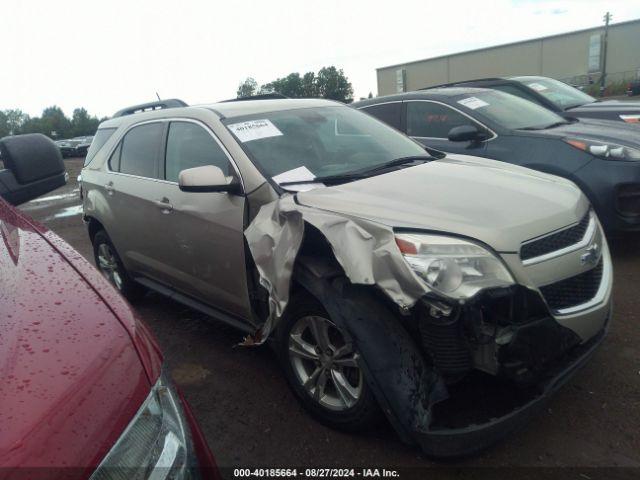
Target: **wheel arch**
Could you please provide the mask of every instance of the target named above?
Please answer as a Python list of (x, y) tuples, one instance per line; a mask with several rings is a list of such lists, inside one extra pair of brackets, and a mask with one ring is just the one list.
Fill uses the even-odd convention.
[(84, 218), (84, 219), (87, 224), (88, 234), (92, 244), (96, 234), (101, 230), (107, 231), (106, 230), (102, 223), (96, 218), (92, 216), (88, 216)]

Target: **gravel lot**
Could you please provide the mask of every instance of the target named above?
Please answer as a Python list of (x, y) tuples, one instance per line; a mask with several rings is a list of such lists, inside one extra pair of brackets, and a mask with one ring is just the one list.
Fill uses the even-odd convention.
[[(438, 465), (415, 450), (402, 444), (388, 424), (369, 434), (349, 435), (333, 431), (313, 421), (299, 406), (287, 386), (274, 357), (268, 348), (250, 349), (234, 347), (241, 339), (239, 332), (157, 294), (149, 294), (134, 308), (157, 335), (174, 378), (183, 390), (196, 415), (220, 466), (225, 467), (271, 466), (278, 467), (313, 465), (320, 467), (338, 466), (421, 467)], [(553, 398), (547, 411), (523, 431), (479, 456), (457, 462), (456, 466), (503, 466), (592, 467), (615, 466), (640, 467), (640, 235), (628, 235), (610, 242), (614, 257), (615, 279), (615, 313), (609, 336), (587, 366)], [(69, 159), (65, 162), (71, 179), (66, 186), (44, 197), (23, 205), (22, 209), (62, 237), (93, 263), (91, 245), (81, 220), (76, 179), (82, 164), (82, 159)]]

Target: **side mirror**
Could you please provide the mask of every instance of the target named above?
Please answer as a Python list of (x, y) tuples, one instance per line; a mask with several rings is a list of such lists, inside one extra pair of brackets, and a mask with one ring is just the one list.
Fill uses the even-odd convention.
[(453, 142), (476, 141), (481, 141), (487, 138), (486, 136), (478, 130), (475, 126), (471, 125), (462, 125), (451, 129), (448, 134), (448, 140)]
[(224, 175), (223, 171), (218, 167), (209, 165), (182, 170), (179, 174), (179, 189), (186, 192), (226, 192), (232, 194), (240, 194), (242, 189), (240, 184), (235, 177), (230, 179)]
[(27, 134), (0, 138), (0, 196), (10, 203), (16, 205), (26, 202), (66, 184), (68, 176), (59, 149), (53, 141), (41, 134)]

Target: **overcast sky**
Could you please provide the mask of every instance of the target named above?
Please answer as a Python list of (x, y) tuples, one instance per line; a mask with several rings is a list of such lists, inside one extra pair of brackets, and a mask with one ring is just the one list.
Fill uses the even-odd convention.
[(377, 92), (375, 68), (382, 66), (600, 25), (605, 10), (612, 11), (614, 23), (640, 17), (640, 0), (476, 0), (472, 1), (390, 0), (361, 1), (315, 0), (226, 1), (168, 0), (139, 1), (133, 0), (3, 0), (0, 9), (0, 109), (19, 108), (31, 115), (39, 115), (44, 107), (58, 104), (69, 116), (74, 108), (83, 106), (97, 116), (110, 115), (123, 106), (154, 100), (156, 90), (163, 98), (178, 97), (192, 104), (210, 102), (233, 97), (240, 81), (251, 75), (261, 84), (295, 71), (302, 73), (331, 65), (342, 68), (353, 84), (356, 98)]

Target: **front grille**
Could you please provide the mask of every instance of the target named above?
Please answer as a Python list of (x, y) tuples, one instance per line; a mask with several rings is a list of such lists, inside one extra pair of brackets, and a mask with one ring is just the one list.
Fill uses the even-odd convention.
[(600, 286), (603, 272), (603, 259), (602, 258), (596, 267), (588, 271), (575, 276), (540, 288), (542, 294), (550, 308), (554, 310), (559, 310), (583, 304), (594, 298)]
[(582, 240), (589, 225), (590, 217), (589, 212), (582, 219), (579, 224), (556, 233), (524, 244), (521, 249), (520, 256), (522, 260), (526, 260), (544, 255), (568, 247), (577, 243)]

